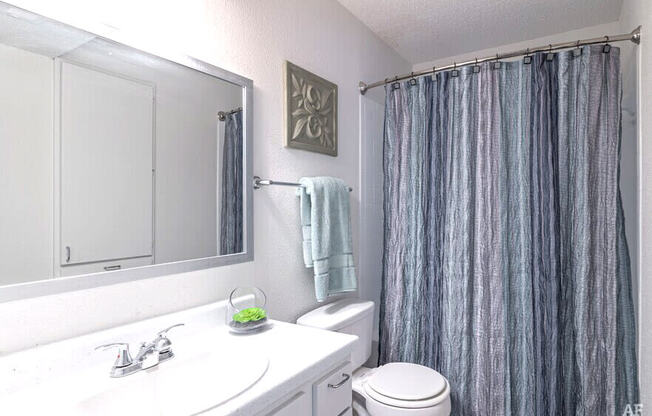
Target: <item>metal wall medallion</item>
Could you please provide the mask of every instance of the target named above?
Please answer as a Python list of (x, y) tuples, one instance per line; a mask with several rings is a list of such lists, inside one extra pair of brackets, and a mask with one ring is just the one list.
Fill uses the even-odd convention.
[(286, 60), (284, 66), (284, 81), (285, 147), (301, 149), (336, 156), (338, 151), (337, 132), (337, 85), (326, 80)]

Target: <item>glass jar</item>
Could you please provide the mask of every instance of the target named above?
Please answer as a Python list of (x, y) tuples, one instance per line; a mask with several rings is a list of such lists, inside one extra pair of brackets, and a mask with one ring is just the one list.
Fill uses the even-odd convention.
[(266, 295), (260, 288), (254, 287), (237, 287), (230, 294), (227, 307), (226, 318), (226, 322), (232, 332), (245, 333), (259, 330), (267, 326), (268, 322), (267, 310), (265, 310), (266, 302)]

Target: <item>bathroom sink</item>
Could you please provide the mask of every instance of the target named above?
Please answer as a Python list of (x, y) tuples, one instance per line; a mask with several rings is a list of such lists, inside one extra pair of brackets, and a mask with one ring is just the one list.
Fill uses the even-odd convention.
[[(112, 379), (116, 382), (113, 387), (87, 398), (79, 403), (77, 407), (82, 414), (132, 414), (146, 415), (150, 414), (167, 415), (194, 414), (217, 406), (245, 391), (259, 380), (267, 370), (268, 362), (267, 358), (259, 358), (242, 360), (230, 355), (225, 356), (206, 353), (189, 360), (180, 360), (170, 366), (161, 365), (152, 370), (119, 379)], [(172, 364), (173, 360), (164, 364)]]
[[(269, 360), (254, 348), (236, 344), (210, 343), (216, 348), (190, 354), (189, 348), (179, 348), (174, 358), (155, 367), (121, 378), (110, 378), (108, 372), (110, 365), (91, 369), (62, 380), (54, 380), (14, 396), (11, 403), (0, 404), (0, 414), (36, 414), (99, 415), (133, 414), (144, 415), (192, 415), (216, 407), (247, 390), (263, 377), (268, 368)], [(32, 397), (39, 397), (38, 402), (33, 401)]]

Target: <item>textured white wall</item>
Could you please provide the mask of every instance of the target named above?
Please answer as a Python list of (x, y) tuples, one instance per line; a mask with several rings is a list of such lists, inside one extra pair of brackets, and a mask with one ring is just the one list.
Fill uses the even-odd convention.
[[(373, 340), (378, 341), (379, 308), (382, 285), (383, 229), (384, 214), (383, 209), (383, 143), (384, 121), (384, 101), (385, 97), (384, 88), (377, 88), (368, 91), (364, 96), (360, 96), (360, 167), (361, 211), (363, 215), (360, 222), (360, 276), (361, 280), (359, 297), (374, 301), (377, 305), (374, 317), (374, 331)], [(378, 348), (373, 348), (371, 352), (376, 353)]]
[[(409, 72), (410, 65), (382, 42), (337, 2), (326, 0), (178, 0), (163, 2), (150, 1), (14, 0), (12, 3), (90, 30), (108, 30), (101, 22), (114, 26), (158, 47), (173, 48), (254, 80), (254, 174), (281, 180), (295, 180), (302, 176), (331, 175), (340, 177), (355, 188), (352, 194), (354, 249), (359, 254), (359, 118), (357, 81), (382, 79), (388, 73)], [(0, 354), (15, 350), (225, 298), (233, 286), (256, 284), (268, 292), (271, 317), (290, 321), (315, 306), (311, 271), (305, 269), (302, 262), (297, 200), (291, 188), (271, 187), (254, 192), (255, 262), (46, 297), (0, 304), (0, 327), (6, 336), (0, 337)], [(296, 150), (285, 149), (282, 145), (282, 62), (289, 60), (339, 85), (339, 154), (337, 158)]]
[(638, 164), (639, 192), (638, 209), (640, 213), (639, 244), (638, 257), (639, 283), (638, 287), (639, 309), (639, 376), (641, 391), (641, 401), (644, 406), (644, 413), (649, 412), (652, 407), (652, 328), (649, 324), (652, 314), (652, 284), (649, 277), (652, 266), (652, 218), (649, 214), (649, 208), (652, 204), (652, 144), (650, 140), (652, 128), (652, 76), (649, 71), (652, 66), (652, 10), (652, 3), (648, 0), (624, 0), (620, 22), (622, 31), (628, 31), (637, 26), (642, 25), (642, 40), (637, 52), (636, 62), (638, 66)]

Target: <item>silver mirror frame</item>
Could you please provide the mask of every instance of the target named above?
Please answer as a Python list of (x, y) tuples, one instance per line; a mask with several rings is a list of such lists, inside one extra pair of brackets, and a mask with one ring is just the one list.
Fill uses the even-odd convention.
[[(186, 55), (157, 51), (153, 53), (135, 45), (127, 39), (116, 40), (110, 37), (92, 33), (112, 44), (128, 46), (153, 57), (161, 58), (221, 79), (242, 87), (243, 119), (243, 140), (245, 144), (243, 170), (243, 205), (246, 209), (244, 219), (244, 251), (240, 253), (137, 267), (122, 270), (55, 278), (0, 287), (0, 303), (92, 288), (187, 272), (253, 261), (254, 257), (253, 206), (253, 81), (249, 79)], [(81, 31), (89, 32), (83, 29), (75, 28)]]

